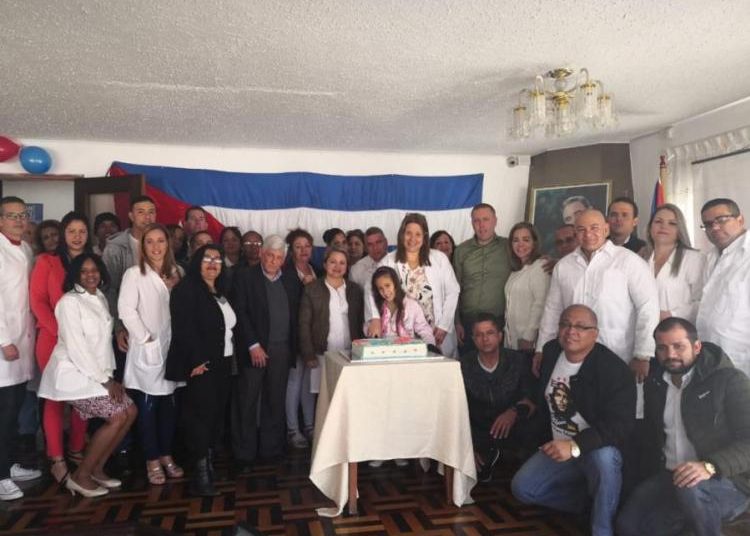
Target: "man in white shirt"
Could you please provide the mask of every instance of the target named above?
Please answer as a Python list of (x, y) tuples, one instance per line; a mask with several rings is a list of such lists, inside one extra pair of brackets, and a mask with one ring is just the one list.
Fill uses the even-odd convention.
[(698, 310), (696, 325), (701, 339), (719, 345), (729, 356), (737, 367), (745, 373), (750, 375), (750, 236), (746, 231), (744, 218), (734, 200), (718, 198), (707, 202), (701, 210), (702, 225), (708, 238), (714, 246), (708, 255), (705, 266), (703, 295)]
[(8, 501), (23, 497), (23, 493), (14, 482), (36, 479), (41, 476), (41, 471), (25, 469), (18, 464), (11, 464), (9, 459), (12, 442), (17, 430), (18, 415), (26, 392), (26, 382), (32, 378), (34, 353), (34, 320), (30, 310), (28, 289), (32, 255), (31, 247), (22, 240), (28, 216), (26, 204), (22, 199), (15, 197), (5, 197), (0, 202), (0, 500)]
[(659, 320), (659, 306), (656, 282), (645, 261), (634, 253), (624, 248), (616, 246), (608, 239), (609, 227), (602, 213), (598, 210), (590, 209), (579, 214), (575, 224), (579, 247), (572, 253), (562, 258), (555, 267), (541, 322), (533, 370), (538, 375), (542, 346), (555, 337), (558, 319), (564, 309), (573, 304), (584, 304), (593, 309), (599, 318), (598, 340), (631, 366), (639, 382), (648, 374), (649, 359), (653, 354), (654, 344), (651, 335)]
[(617, 534), (623, 536), (657, 535), (674, 536), (690, 533), (697, 535), (720, 535), (722, 521), (729, 520), (744, 512), (750, 501), (750, 381), (744, 373), (735, 368), (722, 349), (712, 343), (699, 341), (695, 326), (685, 319), (670, 317), (662, 321), (655, 330), (656, 358), (644, 386), (645, 397), (644, 460), (649, 466), (648, 478), (637, 487), (621, 511), (617, 521)]
[(351, 267), (349, 279), (364, 288), (369, 281), (378, 264), (387, 253), (388, 242), (383, 232), (379, 227), (369, 227), (365, 233), (365, 243), (367, 255), (361, 259)]

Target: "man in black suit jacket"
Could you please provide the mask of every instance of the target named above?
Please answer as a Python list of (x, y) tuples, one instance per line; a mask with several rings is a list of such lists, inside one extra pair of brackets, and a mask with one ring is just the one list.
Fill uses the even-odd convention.
[[(232, 300), (238, 319), (237, 327), (239, 374), (232, 402), (232, 439), (234, 455), (240, 464), (248, 465), (254, 462), (258, 454), (265, 459), (277, 459), (283, 455), (285, 440), (285, 398), (289, 367), (295, 363), (299, 301), (302, 288), (296, 273), (282, 270), (286, 252), (286, 244), (280, 236), (272, 235), (266, 239), (261, 255), (261, 264), (239, 268), (234, 275)], [(260, 440), (257, 429), (257, 410), (261, 392)]]

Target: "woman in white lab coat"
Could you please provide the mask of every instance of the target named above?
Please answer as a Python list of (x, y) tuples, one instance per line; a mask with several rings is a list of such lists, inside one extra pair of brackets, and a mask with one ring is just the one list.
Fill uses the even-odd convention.
[[(460, 290), (453, 268), (447, 256), (441, 251), (430, 249), (428, 225), (425, 216), (419, 213), (410, 213), (403, 218), (397, 237), (397, 249), (382, 259), (378, 266), (388, 266), (394, 268), (407, 295), (419, 303), (427, 320), (434, 332), (436, 344), (444, 356), (453, 357), (457, 356), (457, 343), (454, 325), (454, 318)], [(367, 331), (369, 337), (379, 337), (381, 333), (380, 318), (372, 293), (371, 282), (367, 282), (365, 292), (365, 319), (368, 324)]]
[(146, 459), (147, 476), (150, 483), (156, 485), (164, 485), (167, 476), (177, 479), (185, 475), (183, 469), (176, 465), (172, 457), (172, 444), (176, 423), (176, 404), (173, 392), (182, 384), (164, 379), (166, 358), (171, 339), (170, 291), (181, 278), (181, 273), (175, 262), (167, 229), (160, 224), (151, 224), (145, 230), (140, 241), (141, 256), (138, 264), (126, 270), (123, 277), (118, 302), (118, 313), (129, 333), (129, 345), (126, 360), (123, 384), (129, 389), (138, 409), (138, 429)]
[(71, 492), (91, 497), (107, 494), (109, 489), (119, 487), (121, 482), (104, 474), (104, 464), (119, 444), (136, 419), (137, 409), (121, 385), (113, 379), (115, 364), (112, 342), (113, 319), (109, 312), (108, 303), (100, 288), (108, 283), (107, 271), (100, 257), (87, 252), (79, 254), (70, 264), (63, 286), (65, 293), (56, 306), (55, 311), (58, 327), (58, 340), (43, 374), (38, 395), (43, 398), (68, 402), (82, 419), (99, 418), (107, 421), (94, 434), (76, 471), (65, 480), (65, 485)]
[(702, 295), (705, 258), (702, 253), (692, 248), (684, 216), (679, 208), (672, 204), (662, 204), (649, 220), (647, 236), (648, 244), (643, 253), (656, 279), (658, 289), (661, 319), (673, 316), (684, 318), (695, 323), (699, 303)]

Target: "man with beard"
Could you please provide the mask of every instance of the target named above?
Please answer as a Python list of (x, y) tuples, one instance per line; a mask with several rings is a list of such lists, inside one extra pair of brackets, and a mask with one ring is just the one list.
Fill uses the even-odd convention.
[(695, 535), (720, 535), (721, 523), (740, 515), (750, 502), (750, 379), (737, 368), (719, 346), (698, 340), (696, 327), (687, 320), (671, 317), (660, 322), (655, 331), (656, 357), (644, 385), (647, 452), (644, 459), (655, 462), (652, 475), (637, 487), (618, 517), (617, 533), (624, 536), (648, 534), (679, 535), (692, 531)]

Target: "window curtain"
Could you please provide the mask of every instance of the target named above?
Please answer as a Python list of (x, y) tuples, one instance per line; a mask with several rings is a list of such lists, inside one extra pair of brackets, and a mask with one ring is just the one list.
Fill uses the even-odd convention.
[(667, 149), (667, 160), (669, 176), (665, 189), (666, 200), (680, 207), (684, 213), (694, 247), (706, 251), (710, 245), (700, 227), (700, 209), (705, 202), (715, 197), (727, 197), (735, 200), (746, 214), (750, 214), (750, 183), (747, 179), (750, 175), (750, 153), (744, 153), (702, 163), (694, 163), (701, 160), (724, 156), (737, 151), (750, 148), (750, 126)]

